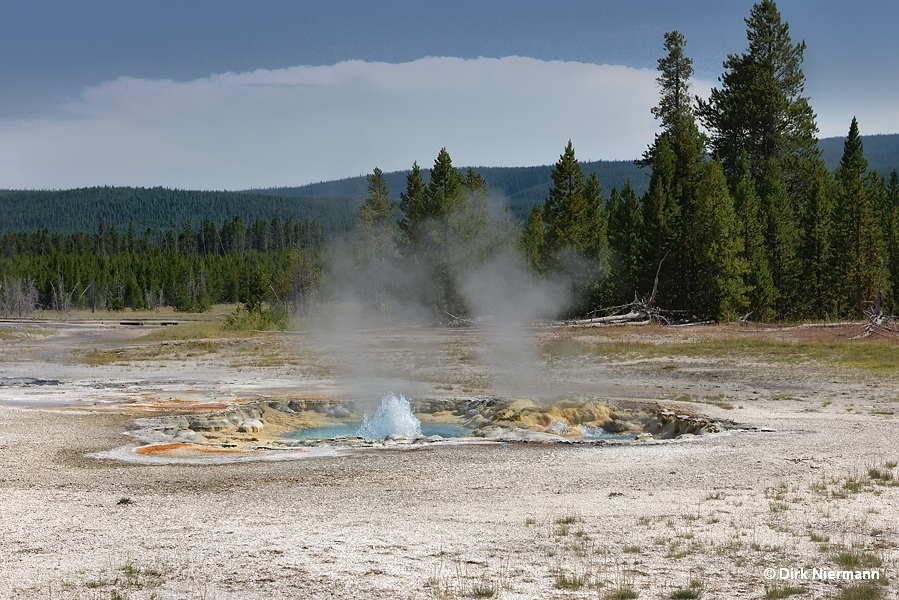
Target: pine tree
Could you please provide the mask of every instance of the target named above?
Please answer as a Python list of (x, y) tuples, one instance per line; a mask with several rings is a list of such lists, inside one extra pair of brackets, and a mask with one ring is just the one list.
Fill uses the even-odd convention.
[(777, 162), (791, 196), (796, 190), (790, 184), (794, 170), (785, 168), (791, 157), (817, 157), (817, 127), (814, 114), (807, 98), (803, 96), (805, 77), (801, 67), (806, 46), (804, 42), (793, 45), (789, 32), (789, 25), (783, 22), (774, 0), (763, 0), (753, 6), (746, 21), (748, 46), (745, 54), (729, 55), (724, 63), (725, 73), (720, 79), (722, 88), (714, 88), (708, 101), (699, 101), (698, 113), (703, 123), (711, 133), (711, 147), (720, 158), (729, 177), (739, 176), (739, 162), (745, 155), (757, 188), (761, 188), (767, 166), (773, 161)]
[(867, 161), (864, 156), (863, 146), (859, 133), (857, 120), (853, 118), (844, 147), (842, 159), (835, 173), (836, 197), (836, 220), (833, 243), (835, 284), (838, 308), (843, 315), (859, 315), (865, 308), (865, 302), (874, 299), (878, 288), (881, 269), (881, 245), (879, 227), (875, 216), (873, 199), (866, 183)]
[[(552, 184), (541, 211), (543, 222), (540, 262), (545, 270), (554, 271), (566, 279), (570, 287), (572, 303), (568, 311), (575, 312), (591, 308), (602, 299), (608, 267), (608, 249), (607, 224), (599, 181), (594, 175), (585, 182), (582, 170), (576, 159), (572, 142), (570, 140), (551, 172)], [(528, 242), (532, 249), (536, 247), (533, 236)], [(532, 231), (537, 232), (536, 224), (530, 224)]]
[(692, 73), (692, 60), (684, 55), (685, 38), (676, 31), (665, 34), (666, 57), (658, 61), (660, 94), (659, 105), (652, 110), (655, 117), (661, 121), (662, 129), (644, 156), (644, 161), (638, 164), (652, 164), (653, 173), (645, 202), (646, 238), (650, 244), (644, 278), (648, 282), (653, 280), (658, 269), (661, 288), (657, 300), (673, 308), (690, 309), (691, 258), (685, 245), (687, 234), (693, 226), (703, 226), (692, 221), (699, 177), (706, 157), (705, 138), (698, 129), (689, 92), (689, 78)]
[(547, 253), (545, 249), (543, 213), (541, 205), (535, 205), (531, 210), (527, 219), (520, 243), (521, 249), (527, 262), (534, 271), (539, 274), (545, 274), (547, 265), (545, 259)]
[(693, 109), (689, 81), (693, 73), (692, 59), (685, 55), (686, 38), (676, 30), (664, 34), (664, 48), (667, 53), (665, 57), (658, 60), (658, 69), (660, 73), (656, 80), (660, 90), (659, 104), (651, 109), (653, 116), (660, 121), (662, 132), (656, 135), (653, 143), (644, 153), (642, 160), (636, 161), (639, 166), (652, 166), (660, 144), (678, 124), (683, 118), (693, 118)]
[(417, 163), (413, 165), (412, 172), (407, 175), (407, 190), (401, 197), (400, 208), (403, 215), (398, 225), (403, 234), (404, 250), (407, 257), (420, 265), (429, 277), (430, 286), (418, 286), (422, 301), (431, 305), (443, 315), (462, 316), (466, 309), (456, 287), (456, 281), (462, 252), (466, 250), (459, 242), (459, 231), (466, 219), (461, 216), (468, 196), (486, 193), (486, 183), (476, 173), (471, 172), (466, 189), (466, 180), (452, 164), (452, 160), (446, 149), (442, 148), (439, 152), (430, 173), (428, 184), (424, 185)]
[(833, 315), (835, 302), (832, 245), (834, 221), (833, 180), (831, 173), (824, 167), (823, 163), (818, 163), (812, 186), (808, 194), (804, 210), (800, 215), (800, 228), (802, 233), (799, 251), (802, 265), (803, 298), (800, 302), (801, 314), (813, 316)]
[(585, 195), (585, 187), (583, 173), (577, 161), (571, 139), (551, 172), (552, 185), (544, 204), (543, 215), (545, 226), (545, 237), (546, 249), (552, 259), (553, 255), (567, 248), (576, 252), (584, 249), (587, 239), (586, 225), (589, 209)]
[(461, 202), (449, 219), (451, 229), (459, 242), (460, 260), (469, 264), (479, 263), (488, 257), (497, 242), (497, 232), (490, 214), (489, 201), (489, 193), (486, 180), (469, 166), (462, 180)]
[(802, 289), (800, 285), (802, 266), (799, 255), (800, 241), (800, 232), (794, 210), (778, 164), (773, 162), (761, 172), (765, 175), (758, 189), (761, 209), (760, 213), (761, 221), (765, 227), (765, 238), (767, 242), (767, 256), (776, 295), (776, 316), (780, 319), (795, 319), (801, 316), (802, 296)]
[(745, 288), (743, 281), (745, 266), (743, 259), (743, 239), (739, 236), (734, 206), (721, 165), (717, 160), (702, 164), (688, 219), (691, 224), (685, 231), (685, 252), (689, 262), (687, 273), (688, 306), (699, 316), (707, 318), (727, 319), (739, 315), (746, 305)]
[(646, 258), (645, 230), (641, 205), (628, 179), (620, 194), (616, 188), (612, 190), (608, 205), (608, 235), (611, 252), (612, 293), (615, 303), (625, 303), (631, 301), (637, 293), (646, 292), (644, 278)]
[[(668, 261), (669, 254), (677, 249), (679, 243), (681, 211), (673, 193), (675, 170), (675, 156), (667, 139), (660, 138), (653, 159), (649, 188), (644, 196), (643, 203), (643, 220), (645, 228), (646, 250), (646, 262), (644, 266), (643, 289), (651, 289), (660, 265), (670, 265), (674, 260)], [(659, 282), (658, 299), (662, 304), (670, 304), (670, 299), (678, 295), (679, 282), (668, 276), (669, 270)]]
[(766, 231), (764, 222), (760, 219), (761, 207), (755, 184), (748, 171), (748, 166), (744, 160), (742, 166), (743, 175), (736, 181), (733, 194), (738, 226), (737, 231), (743, 240), (743, 258), (746, 268), (744, 280), (748, 308), (754, 320), (767, 321), (775, 316), (776, 291), (770, 270), (765, 238)]
[(885, 197), (885, 230), (887, 275), (893, 285), (893, 294), (890, 295), (887, 310), (892, 314), (899, 312), (899, 298), (896, 293), (899, 288), (899, 173), (893, 168), (888, 181)]
[(436, 285), (436, 307), (453, 317), (464, 315), (464, 305), (456, 287), (458, 265), (454, 255), (457, 251), (450, 218), (462, 206), (464, 186), (463, 179), (458, 170), (453, 167), (451, 157), (443, 147), (434, 162), (425, 194), (425, 212), (430, 221), (428, 225), (430, 232), (429, 241), (432, 272)]
[(608, 267), (609, 256), (608, 223), (608, 216), (604, 206), (604, 200), (600, 183), (596, 173), (591, 173), (586, 179), (584, 187), (584, 196), (587, 209), (587, 220), (582, 243), (583, 252), (597, 262), (600, 271), (605, 272)]
[(368, 194), (360, 210), (360, 230), (358, 264), (364, 284), (362, 288), (363, 297), (367, 304), (376, 310), (383, 311), (388, 308), (388, 287), (391, 276), (392, 267), (390, 263), (395, 253), (394, 239), (396, 227), (393, 222), (392, 216), (396, 203), (391, 197), (382, 171), (376, 167), (372, 174), (366, 176), (368, 187)]
[(408, 247), (421, 241), (422, 234), (421, 227), (423, 222), (427, 216), (426, 211), (426, 189), (421, 170), (418, 164), (414, 161), (412, 169), (406, 176), (406, 191), (401, 194), (400, 209), (402, 216), (398, 223), (399, 228), (402, 233), (402, 242)]
[(769, 263), (778, 298), (778, 316), (797, 318), (808, 306), (807, 298), (812, 297), (817, 282), (801, 276), (815, 270), (802, 263), (820, 238), (819, 226), (809, 214), (822, 212), (819, 182), (822, 168), (814, 113), (808, 99), (804, 95), (805, 77), (801, 67), (806, 43), (793, 44), (788, 24), (783, 22), (774, 0), (763, 0), (753, 6), (746, 21), (748, 47), (745, 53), (729, 55), (724, 63), (725, 73), (720, 77), (721, 87), (713, 89), (708, 101), (698, 100), (698, 116), (711, 135), (710, 143), (713, 153), (720, 158), (733, 192), (744, 171), (741, 162), (745, 160), (761, 201), (760, 218), (766, 223)]

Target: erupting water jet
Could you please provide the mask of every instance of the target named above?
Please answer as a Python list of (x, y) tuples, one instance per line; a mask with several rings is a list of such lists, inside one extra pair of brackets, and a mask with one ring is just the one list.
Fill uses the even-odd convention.
[(410, 403), (405, 397), (389, 392), (382, 399), (374, 415), (371, 419), (365, 416), (356, 434), (369, 441), (383, 440), (390, 436), (418, 437), (422, 436), (421, 422), (414, 414)]

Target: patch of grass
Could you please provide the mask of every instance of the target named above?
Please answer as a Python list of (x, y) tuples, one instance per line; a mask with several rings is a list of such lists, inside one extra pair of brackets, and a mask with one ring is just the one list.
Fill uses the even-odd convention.
[(111, 583), (101, 577), (99, 578), (86, 581), (84, 585), (89, 589), (96, 589), (106, 587)]
[(721, 336), (692, 338), (667, 338), (662, 341), (638, 342), (631, 340), (610, 339), (593, 345), (578, 342), (576, 338), (579, 332), (572, 332), (567, 339), (544, 343), (544, 352), (551, 355), (591, 354), (604, 359), (645, 359), (666, 360), (668, 365), (682, 357), (695, 357), (718, 358), (734, 361), (744, 358), (751, 358), (762, 362), (794, 365), (812, 362), (824, 365), (855, 369), (876, 374), (893, 374), (899, 367), (899, 354), (895, 350), (895, 344), (888, 341), (866, 340), (787, 341), (779, 340)]
[(497, 589), (495, 585), (485, 580), (481, 580), (472, 584), (470, 591), (471, 596), (474, 598), (493, 598), (497, 593)]
[(119, 505), (129, 505), (133, 503), (132, 499), (129, 497), (120, 497), (116, 504)]
[(702, 597), (704, 586), (702, 581), (698, 579), (691, 579), (687, 587), (676, 590), (668, 597), (673, 600), (696, 600)]
[(702, 550), (702, 545), (694, 542), (688, 545), (684, 545), (680, 540), (676, 540), (668, 544), (668, 550), (666, 556), (666, 558), (677, 560), (696, 554)]
[(830, 537), (824, 534), (819, 533), (814, 531), (809, 532), (811, 542), (826, 544), (830, 541)]
[(864, 480), (858, 473), (854, 472), (849, 475), (843, 483), (842, 488), (848, 492), (855, 493), (860, 493), (865, 487), (866, 482)]
[(564, 525), (560, 525), (553, 530), (553, 535), (556, 537), (567, 537), (570, 533), (570, 526), (566, 524), (562, 524)]
[(842, 569), (851, 571), (872, 569), (882, 566), (882, 561), (880, 557), (872, 553), (856, 548), (843, 548), (834, 550), (829, 557)]
[(841, 590), (837, 595), (831, 596), (834, 600), (880, 600), (885, 597), (882, 588), (870, 583), (863, 583), (849, 586)]
[(570, 514), (555, 519), (554, 523), (561, 525), (568, 525), (575, 524), (579, 520), (577, 516)]
[(766, 488), (764, 492), (765, 498), (775, 501), (781, 501), (785, 499), (786, 495), (789, 490), (789, 486), (785, 483), (782, 483), (775, 487), (770, 487)]
[(585, 574), (570, 573), (560, 570), (555, 573), (554, 580), (556, 589), (561, 589), (577, 591), (589, 585), (589, 577)]
[(619, 587), (606, 593), (605, 598), (608, 600), (631, 600), (636, 599), (640, 596), (637, 591), (631, 587)]
[(163, 574), (159, 569), (152, 567), (141, 567), (129, 560), (119, 568), (124, 578), (118, 582), (128, 588), (138, 588), (136, 589), (157, 587), (163, 583)]
[(874, 466), (870, 466), (867, 470), (867, 473), (870, 479), (883, 483), (891, 481), (894, 479), (893, 473), (887, 469)]
[(766, 586), (765, 591), (765, 600), (779, 600), (791, 596), (805, 593), (805, 589), (798, 587), (789, 585), (783, 586), (775, 584), (776, 585), (770, 587)]
[(239, 332), (224, 330), (220, 320), (209, 320), (207, 321), (199, 321), (181, 322), (177, 325), (163, 327), (150, 332), (137, 339), (143, 341), (177, 341), (207, 339), (216, 339), (240, 337)]
[[(454, 575), (446, 575), (444, 571), (444, 561), (446, 554), (442, 549), (438, 554), (438, 564), (426, 582), (431, 589), (433, 597), (443, 600), (463, 598), (490, 598), (497, 597), (502, 589), (511, 589), (511, 583), (508, 577), (508, 564), (503, 561), (497, 566), (491, 566), (489, 562), (465, 561), (456, 558), (455, 564)], [(469, 571), (469, 565), (481, 565), (487, 570), (472, 576)]]
[(642, 553), (642, 547), (638, 545), (627, 545), (622, 548), (623, 553), (638, 554)]
[(82, 354), (84, 364), (91, 366), (102, 366), (114, 364), (124, 359), (124, 352), (120, 350), (111, 350), (91, 349)]

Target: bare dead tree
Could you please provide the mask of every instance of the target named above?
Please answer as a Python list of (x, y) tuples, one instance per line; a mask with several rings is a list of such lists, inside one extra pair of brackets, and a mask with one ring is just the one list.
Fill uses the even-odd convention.
[(60, 313), (64, 313), (69, 314), (73, 307), (73, 301), (75, 289), (67, 292), (65, 282), (63, 277), (59, 274), (56, 286), (51, 280), (51, 305), (54, 310)]
[(690, 311), (665, 309), (655, 306), (659, 283), (659, 276), (662, 264), (668, 253), (659, 262), (655, 277), (652, 291), (648, 299), (640, 299), (635, 292), (634, 300), (627, 304), (599, 309), (592, 311), (588, 318), (572, 321), (572, 325), (586, 327), (609, 325), (646, 325), (652, 323), (656, 323), (668, 325), (680, 325), (710, 323), (711, 321), (697, 321)]
[(896, 317), (885, 315), (883, 313), (883, 289), (882, 285), (885, 266), (883, 261), (878, 284), (878, 290), (874, 301), (869, 301), (867, 304), (871, 305), (871, 310), (865, 311), (867, 321), (861, 334), (853, 337), (853, 339), (865, 338), (873, 335), (877, 335), (885, 337), (892, 337), (899, 333), (899, 328)]
[(5, 278), (0, 284), (0, 312), (5, 316), (26, 317), (40, 308), (38, 291), (34, 279), (29, 277), (23, 278)]

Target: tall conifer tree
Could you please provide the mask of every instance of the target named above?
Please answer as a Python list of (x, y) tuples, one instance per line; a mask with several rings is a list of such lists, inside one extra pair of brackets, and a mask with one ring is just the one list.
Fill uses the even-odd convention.
[(899, 174), (896, 169), (892, 169), (884, 196), (886, 200), (884, 210), (886, 217), (885, 231), (887, 274), (892, 285), (893, 293), (888, 297), (887, 310), (892, 314), (899, 312), (899, 294), (896, 293), (899, 288)]
[[(551, 173), (552, 184), (541, 211), (543, 220), (542, 237), (542, 256), (540, 262), (545, 270), (555, 270), (568, 279), (574, 300), (570, 310), (575, 311), (593, 308), (602, 298), (608, 266), (607, 223), (599, 181), (594, 175), (585, 181), (582, 170), (576, 158), (573, 143), (569, 141)], [(536, 246), (535, 241), (539, 231), (535, 223), (530, 223), (526, 244), (532, 249)]]
[(571, 248), (577, 251), (584, 248), (587, 236), (585, 229), (588, 219), (589, 207), (585, 195), (585, 185), (583, 173), (577, 161), (571, 139), (551, 172), (552, 184), (544, 204), (543, 215), (545, 226), (545, 237), (546, 249), (550, 256), (566, 248)]
[(733, 196), (738, 225), (737, 232), (743, 239), (743, 256), (746, 268), (744, 280), (747, 302), (747, 309), (751, 314), (753, 320), (765, 321), (775, 317), (776, 292), (769, 265), (766, 244), (766, 231), (764, 222), (760, 219), (761, 207), (754, 181), (749, 173), (745, 159), (742, 163), (742, 176), (735, 182)]
[(802, 276), (810, 271), (803, 262), (820, 237), (820, 224), (807, 217), (809, 212), (821, 212), (820, 197), (816, 198), (820, 185), (822, 171), (815, 116), (808, 99), (804, 96), (805, 78), (802, 68), (805, 43), (793, 44), (788, 24), (783, 21), (774, 0), (762, 0), (753, 6), (746, 21), (748, 47), (745, 53), (729, 55), (724, 64), (725, 72), (720, 79), (721, 87), (713, 89), (708, 101), (699, 100), (698, 116), (711, 134), (711, 149), (722, 162), (732, 190), (742, 176), (741, 161), (745, 160), (761, 200), (761, 217), (767, 224), (768, 258), (778, 297), (778, 315), (782, 317), (798, 317), (805, 308), (815, 284)]
[(426, 189), (421, 170), (418, 164), (414, 161), (412, 169), (406, 176), (406, 191), (401, 194), (400, 208), (402, 215), (398, 223), (402, 236), (402, 241), (406, 247), (407, 252), (415, 252), (413, 246), (422, 242), (422, 223), (427, 216), (426, 211)]
[(392, 268), (391, 262), (394, 255), (396, 226), (393, 221), (393, 213), (396, 203), (391, 197), (382, 170), (376, 167), (372, 174), (367, 175), (368, 194), (360, 210), (359, 266), (362, 279), (365, 283), (362, 290), (364, 300), (372, 307), (380, 311), (388, 309), (388, 289)]
[(609, 244), (611, 251), (611, 270), (613, 299), (617, 303), (631, 302), (636, 294), (647, 293), (644, 277), (646, 257), (646, 249), (645, 230), (641, 205), (628, 180), (619, 194), (617, 188), (612, 190), (608, 204)]
[(834, 229), (834, 270), (838, 305), (841, 313), (848, 315), (859, 315), (865, 308), (865, 302), (874, 299), (879, 283), (882, 253), (879, 226), (875, 217), (874, 200), (866, 183), (867, 165), (859, 132), (857, 120), (853, 118), (844, 147), (842, 159), (835, 173), (836, 193), (836, 225)]
[(743, 238), (739, 235), (733, 203), (721, 165), (718, 161), (708, 161), (701, 166), (687, 221), (691, 224), (684, 232), (684, 249), (688, 268), (684, 271), (687, 279), (688, 307), (701, 317), (720, 319), (731, 318), (741, 313), (746, 307), (744, 277), (745, 265), (743, 257)]

